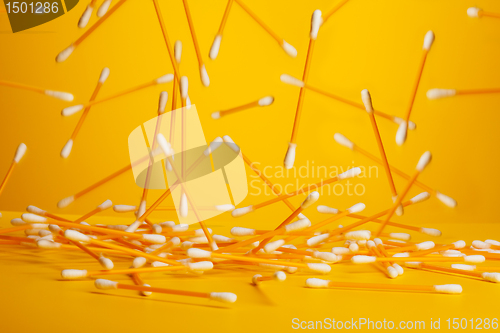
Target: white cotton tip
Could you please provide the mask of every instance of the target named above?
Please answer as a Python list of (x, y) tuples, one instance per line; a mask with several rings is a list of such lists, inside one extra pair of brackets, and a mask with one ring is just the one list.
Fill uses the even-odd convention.
[(73, 145), (73, 140), (71, 139), (69, 139), (62, 149), (60, 155), (62, 158), (66, 158), (70, 155)]
[(485, 272), (481, 274), (482, 278), (486, 280), (491, 282), (500, 283), (500, 273), (494, 272)]
[[(416, 128), (416, 124), (412, 121), (410, 120), (407, 124), (407, 128), (410, 130), (415, 130)], [(396, 124), (401, 125), (405, 120), (399, 117), (394, 117), (393, 120)]]
[(235, 143), (230, 136), (226, 135), (225, 135), (222, 137), (224, 142), (228, 144), (229, 148), (231, 148), (235, 153), (239, 153), (240, 151), (240, 149)]
[(174, 44), (174, 57), (178, 65), (179, 63), (180, 65), (182, 54), (182, 42), (179, 40), (177, 40)]
[(436, 237), (442, 236), (440, 235), (442, 234), (440, 230), (431, 228), (422, 228), (421, 227), (420, 232), (425, 234), (428, 235)]
[(10, 221), (10, 222), (12, 226), (19, 226), (26, 225), (26, 221), (25, 223), (22, 219), (18, 218), (15, 218)]
[(285, 268), (285, 266), (281, 265), (270, 264), (264, 263), (259, 263), (259, 266), (276, 270), (284, 270)]
[(75, 48), (73, 45), (70, 45), (70, 46), (59, 53), (56, 58), (56, 62), (62, 62), (64, 61), (71, 55)]
[(171, 231), (174, 232), (183, 232), (188, 230), (189, 226), (188, 224), (177, 224), (179, 225), (174, 225), (171, 227)]
[(324, 252), (316, 251), (313, 253), (313, 257), (325, 261), (333, 263), (336, 262), (340, 261), (342, 257), (335, 254), (331, 252)]
[(297, 52), (295, 48), (284, 40), (283, 39), (282, 46), (283, 50), (290, 56), (292, 57), (296, 57), (297, 56)]
[(14, 162), (16, 163), (20, 163), (19, 162), (25, 154), (27, 149), (27, 146), (23, 143), (21, 143), (16, 150), (14, 158)]
[(211, 252), (204, 250), (196, 248), (191, 248), (187, 250), (187, 255), (191, 258), (210, 258), (211, 256)]
[(329, 264), (317, 263), (307, 263), (308, 268), (313, 271), (318, 273), (325, 274), (329, 273), (331, 270), (331, 266), (327, 265)]
[(465, 248), (466, 244), (466, 242), (462, 240), (460, 240), (458, 241), (453, 243), (455, 249), (460, 249)]
[(217, 112), (213, 112), (211, 115), (212, 119), (216, 120), (219, 119), (220, 119), (220, 111), (215, 111)]
[(249, 206), (235, 209), (231, 212), (231, 215), (234, 217), (239, 217), (249, 213), (253, 211), (254, 210), (252, 205)]
[(244, 228), (242, 227), (233, 227), (230, 232), (232, 236), (248, 236), (257, 234), (255, 229)]
[(433, 31), (429, 30), (426, 34), (424, 38), (423, 49), (429, 51), (434, 41), (435, 37)]
[(327, 239), (328, 239), (330, 235), (327, 232), (326, 234), (322, 234), (317, 236), (312, 237), (307, 240), (307, 244), (309, 247), (313, 247), (323, 242)]
[(45, 239), (38, 239), (36, 242), (36, 246), (43, 249), (59, 249), (61, 246), (61, 244)]
[(462, 293), (462, 286), (457, 284), (448, 284), (444, 285), (435, 285), (433, 286), (435, 291), (439, 293), (452, 294), (458, 294)]
[(147, 259), (143, 257), (135, 257), (132, 263), (132, 267), (135, 268), (140, 268), (144, 266), (147, 262)]
[(285, 281), (286, 279), (286, 274), (282, 271), (278, 271), (273, 274), (274, 281), (275, 280), (281, 282)]
[(369, 240), (371, 237), (371, 232), (367, 230), (358, 230), (356, 231), (350, 231), (345, 234), (345, 238), (351, 240)]
[(188, 92), (189, 82), (187, 77), (186, 76), (182, 76), (180, 80), (180, 87), (181, 97), (185, 99), (186, 97), (187, 99)]
[(163, 114), (165, 111), (166, 105), (168, 101), (168, 94), (166, 91), (162, 91), (160, 94), (159, 100), (158, 111), (159, 114)]
[(264, 251), (267, 253), (271, 253), (275, 251), (283, 245), (285, 244), (285, 240), (284, 239), (280, 239), (272, 242), (267, 243), (264, 247)]
[(315, 10), (312, 15), (311, 21), (310, 38), (314, 40), (316, 40), (318, 35), (319, 29), (323, 22), (321, 10)]
[(306, 281), (306, 286), (310, 288), (327, 288), (329, 285), (330, 281), (316, 278), (308, 278)]
[(394, 267), (390, 266), (388, 266), (387, 269), (387, 273), (390, 278), (393, 279), (399, 276), (398, 272)]
[(373, 108), (372, 103), (371, 96), (368, 90), (366, 89), (365, 89), (361, 91), (361, 95), (362, 101), (364, 105), (367, 112), (373, 112)]
[(64, 208), (71, 204), (74, 200), (74, 196), (69, 196), (59, 201), (57, 205), (59, 209), (60, 208)]
[(210, 261), (201, 261), (199, 262), (191, 263), (187, 263), (187, 267), (188, 266), (190, 270), (199, 271), (207, 271), (213, 269), (213, 263)]
[(188, 204), (187, 197), (185, 193), (182, 193), (180, 200), (179, 210), (181, 218), (182, 217), (187, 217), (188, 215)]
[(202, 83), (205, 87), (208, 87), (210, 84), (210, 80), (204, 64), (203, 63), (200, 67), (200, 76)]
[(452, 264), (451, 267), (455, 269), (463, 270), (468, 271), (474, 271), (476, 268), (477, 267), (473, 265), (459, 264)]
[(217, 57), (219, 52), (222, 39), (222, 36), (220, 35), (216, 35), (216, 37), (215, 37), (209, 53), (209, 55), (210, 59), (215, 60)]
[(337, 143), (350, 149), (353, 150), (355, 145), (354, 144), (353, 142), (348, 139), (343, 135), (339, 133), (335, 133), (333, 137), (334, 137), (334, 139)]
[(361, 264), (372, 263), (376, 261), (376, 257), (372, 256), (360, 255), (356, 255), (351, 258), (351, 261), (355, 264)]
[(352, 253), (357, 253), (359, 250), (359, 245), (356, 243), (354, 242), (349, 245), (349, 251)]
[(71, 106), (63, 109), (61, 114), (64, 116), (70, 116), (84, 109), (84, 105), (74, 105), (76, 106)]
[(435, 243), (432, 241), (427, 241), (417, 244), (415, 244), (416, 247), (419, 251), (431, 249), (435, 247)]
[(412, 268), (416, 269), (421, 268), (421, 264), (423, 263), (420, 262), (405, 262), (404, 265), (408, 268)]
[(175, 222), (173, 221), (167, 221), (159, 223), (162, 227), (167, 228), (173, 228), (171, 227), (175, 226)]
[(487, 243), (477, 240), (476, 240), (472, 242), (472, 246), (477, 249), (487, 249), (491, 247), (491, 244)]
[(22, 220), (28, 223), (43, 223), (47, 222), (47, 218), (35, 214), (29, 213), (25, 213), (21, 215)]
[(216, 137), (208, 146), (206, 150), (204, 151), (204, 155), (207, 156), (214, 152), (214, 151), (222, 145), (223, 141), (224, 140), (220, 137)]
[(332, 253), (338, 255), (345, 255), (350, 253), (350, 252), (349, 248), (341, 247), (333, 247), (331, 250)]
[(101, 73), (99, 78), (99, 82), (102, 84), (106, 81), (109, 76), (110, 72), (110, 69), (106, 67), (101, 71)]
[(392, 265), (396, 270), (398, 274), (398, 275), (402, 275), (404, 274), (404, 270), (399, 264), (395, 263), (392, 264)]
[(286, 169), (291, 169), (293, 166), (295, 161), (296, 149), (297, 145), (294, 143), (289, 143), (289, 146), (286, 153), (284, 161), (284, 165)]
[(485, 244), (486, 243), (493, 245), (500, 246), (500, 242), (495, 240), (487, 239), (489, 240), (485, 240)]
[(96, 279), (95, 282), (95, 286), (99, 289), (105, 289), (103, 290), (110, 289), (117, 289), (118, 283), (110, 280), (102, 279)]
[(170, 156), (174, 155), (174, 152), (172, 148), (171, 149), (171, 144), (168, 142), (167, 141), (162, 133), (159, 133), (157, 136), (157, 141), (160, 147), (163, 152), (167, 157)]
[(305, 209), (309, 207), (316, 202), (319, 198), (319, 192), (315, 191), (310, 193), (301, 205), (301, 209)]
[(209, 298), (212, 300), (221, 301), (219, 302), (228, 303), (234, 303), (237, 299), (237, 295), (233, 293), (225, 292), (213, 292), (209, 294)]
[(426, 200), (430, 198), (430, 194), (427, 192), (423, 192), (410, 199), (413, 205), (414, 204), (425, 201)]
[(113, 208), (114, 211), (120, 213), (128, 212), (132, 212), (136, 210), (137, 208), (137, 206), (127, 205), (114, 205)]
[(150, 243), (155, 244), (164, 244), (166, 241), (166, 237), (162, 235), (154, 234), (143, 234), (142, 237), (142, 239)]
[(435, 99), (443, 98), (444, 97), (448, 97), (456, 95), (456, 90), (452, 89), (429, 89), (426, 94), (428, 99), (434, 100)]
[(50, 231), (53, 233), (58, 233), (62, 230), (61, 229), (58, 225), (52, 224), (51, 224), (48, 226)]
[(417, 165), (416, 170), (420, 172), (422, 172), (430, 162), (432, 158), (432, 156), (430, 152), (428, 151), (426, 151), (421, 157)]
[(390, 232), (389, 237), (400, 240), (409, 241), (411, 239), (411, 235), (407, 233), (391, 233)]
[(108, 10), (110, 6), (112, 0), (105, 0), (101, 5), (98, 10), (97, 12), (97, 16), (100, 17), (104, 16)]
[[(153, 293), (149, 291), (140, 291), (141, 295), (145, 296), (149, 296)], [(142, 286), (146, 287), (150, 287), (152, 286), (148, 284), (144, 284)]]
[(108, 258), (101, 256), (98, 260), (100, 264), (104, 269), (109, 270), (113, 269), (114, 268), (114, 264), (112, 260)]
[(274, 103), (274, 97), (270, 96), (266, 96), (258, 100), (259, 107), (260, 106), (268, 106)]
[(101, 211), (111, 208), (113, 204), (112, 205), (112, 201), (108, 199), (96, 208), (100, 209)]
[(469, 255), (464, 257), (464, 262), (471, 263), (482, 263), (485, 261), (485, 257), (482, 255)]
[(406, 140), (407, 136), (407, 125), (406, 121), (403, 121), (399, 126), (397, 131), (395, 139), (397, 144), (398, 145), (400, 146), (404, 144)]
[(78, 23), (78, 27), (81, 28), (85, 28), (87, 25), (89, 21), (93, 11), (93, 7), (89, 5), (90, 6), (87, 6), (80, 19)]
[(214, 241), (219, 242), (223, 242), (223, 243), (227, 242), (231, 242), (235, 241), (235, 239), (220, 235), (218, 235), (214, 234), (212, 237)]
[(86, 270), (66, 269), (61, 272), (61, 277), (64, 279), (75, 279), (82, 278), (87, 276), (87, 270)]
[(302, 81), (290, 75), (286, 74), (282, 74), (280, 77), (280, 80), (284, 83), (296, 86), (301, 87), (301, 88), (305, 86), (305, 83)]
[(367, 206), (363, 203), (358, 203), (347, 209), (347, 211), (351, 214), (357, 213), (363, 211), (366, 207)]
[(155, 80), (156, 83), (158, 84), (162, 84), (170, 82), (174, 79), (174, 75), (172, 74), (166, 74)]
[(345, 179), (352, 178), (359, 175), (361, 173), (361, 169), (359, 167), (355, 167), (350, 169), (345, 172), (338, 175), (338, 179), (341, 180)]
[(288, 233), (299, 231), (309, 227), (311, 224), (310, 220), (306, 219), (301, 219), (297, 221), (296, 221), (285, 226), (285, 232)]
[(457, 202), (452, 198), (439, 192), (440, 191), (436, 191), (436, 197), (447, 206), (453, 208), (457, 206)]
[(126, 225), (107, 225), (107, 228), (110, 229), (125, 231), (129, 227)]
[[(203, 229), (198, 229), (194, 231), (195, 236), (204, 236), (205, 234)], [(209, 234), (212, 234), (212, 229), (208, 228), (207, 229)]]
[(45, 94), (47, 95), (61, 100), (70, 102), (73, 101), (74, 97), (71, 93), (48, 90), (45, 90)]
[(298, 270), (298, 268), (297, 267), (293, 267), (289, 266), (284, 268), (287, 272), (287, 273), (292, 274), (296, 273)]
[(339, 212), (339, 210), (338, 209), (323, 205), (319, 205), (318, 207), (317, 205), (317, 211), (324, 214), (338, 214)]
[(89, 242), (91, 238), (90, 237), (75, 230), (66, 229), (64, 233), (64, 237), (72, 241), (82, 242), (87, 243)]
[(155, 261), (151, 263), (151, 266), (154, 267), (166, 267), (170, 265), (159, 261)]
[(392, 256), (394, 257), (408, 257), (411, 255), (407, 252), (403, 252), (401, 253), (397, 253)]
[(482, 10), (476, 7), (471, 7), (467, 9), (467, 14), (469, 17), (473, 17), (475, 18), (479, 17), (479, 12)]
[(231, 204), (225, 204), (221, 205), (216, 205), (215, 208), (216, 210), (224, 212), (229, 211), (231, 211), (235, 209), (235, 206)]
[(186, 99), (186, 106), (187, 110), (190, 110), (192, 104), (190, 99), (189, 94)]

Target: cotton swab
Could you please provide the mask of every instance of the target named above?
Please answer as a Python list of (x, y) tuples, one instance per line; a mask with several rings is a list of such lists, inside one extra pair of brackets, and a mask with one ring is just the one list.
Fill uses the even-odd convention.
[(372, 289), (383, 290), (406, 291), (416, 291), (436, 293), (453, 294), (460, 294), (462, 291), (462, 287), (456, 284), (438, 285), (432, 285), (428, 286), (422, 285), (408, 285), (386, 284), (365, 283), (343, 282), (337, 282), (314, 278), (310, 278), (306, 280), (306, 286), (310, 288), (341, 288)]
[(238, 208), (232, 211), (231, 214), (234, 217), (239, 217), (256, 210), (291, 197), (314, 190), (334, 182), (351, 178), (358, 176), (361, 172), (361, 169), (359, 167), (355, 167), (335, 177), (317, 183), (306, 187), (303, 187), (295, 192), (287, 193), (278, 197), (261, 203), (256, 205), (251, 205), (246, 207)]
[(109, 8), (112, 0), (105, 0), (101, 5), (96, 13), (97, 17), (101, 17), (105, 15)]
[(500, 18), (500, 14), (496, 13), (489, 12), (485, 12), (485, 11), (479, 8), (475, 7), (471, 7), (467, 9), (467, 15), (470, 17), (479, 18), (484, 16), (494, 18)]
[(405, 120), (400, 126), (396, 135), (396, 144), (401, 145), (405, 142), (407, 134), (407, 129), (415, 98), (424, 67), (427, 57), (429, 51), (434, 41), (434, 34), (432, 31), (428, 31), (424, 37), (423, 50), (421, 60), (418, 69), (417, 75), (410, 97), (410, 101), (408, 109), (406, 113)]
[[(393, 202), (395, 200), (398, 194), (397, 193), (392, 176), (387, 158), (383, 144), (380, 135), (374, 114), (371, 96), (368, 90), (364, 89), (361, 93), (362, 100), (369, 117), (375, 136), (377, 144), (381, 158), (389, 184), (392, 195)], [(403, 214), (403, 208), (400, 204), (396, 210), (396, 214), (400, 216)]]
[(380, 226), (376, 233), (376, 237), (382, 232), (386, 225), (388, 221), (393, 215), (397, 208), (398, 208), (402, 201), (409, 191), (411, 187), (420, 174), (427, 166), (430, 162), (432, 157), (431, 153), (427, 151), (420, 158), (415, 171), (413, 175), (408, 182), (406, 186), (399, 196), (391, 209), (387, 215), (385, 220)]
[[(374, 161), (380, 164), (383, 164), (383, 161), (365, 150), (361, 148), (343, 135), (339, 133), (335, 133), (334, 136), (335, 141), (341, 145), (346, 147), (354, 151), (357, 151)], [(434, 195), (443, 203), (448, 206), (452, 208), (456, 207), (457, 203), (454, 199), (438, 191), (433, 189), (426, 185), (418, 181), (415, 181), (415, 185), (419, 186), (426, 191)], [(408, 181), (411, 177), (390, 164), (389, 166), (391, 171), (392, 171)]]
[(26, 208), (26, 209), (28, 212), (34, 214), (50, 218), (56, 220), (68, 222), (72, 222), (71, 221), (53, 214), (43, 210), (35, 206), (31, 205)]
[(250, 103), (229, 109), (221, 111), (217, 111), (211, 114), (212, 118), (214, 119), (218, 119), (224, 116), (238, 112), (244, 110), (255, 107), (262, 107), (271, 105), (274, 101), (274, 97), (270, 96), (267, 96), (260, 99)]
[[(74, 42), (68, 47), (59, 53), (56, 58), (56, 62), (61, 62), (65, 61), (82, 42), (87, 38), (103, 23), (119, 8), (128, 0), (121, 0), (114, 6), (105, 14), (93, 25)], [(100, 7), (98, 14), (101, 10)]]
[(47, 90), (42, 88), (35, 87), (23, 84), (10, 82), (6, 81), (0, 81), (0, 86), (4, 86), (9, 87), (25, 90), (35, 92), (49, 96), (55, 98), (65, 101), (71, 102), (74, 98), (72, 94), (70, 93), (51, 90)]
[[(145, 283), (142, 279), (139, 274), (135, 273), (131, 273), (130, 276), (135, 284), (139, 286), (150, 287), (152, 286), (150, 285)], [(149, 296), (153, 293), (152, 292), (146, 291), (142, 291), (139, 293), (143, 296)]]
[(445, 267), (431, 265), (421, 262), (411, 262), (406, 264), (407, 267), (413, 268), (424, 269), (441, 272), (448, 273), (463, 275), (468, 276), (479, 278), (489, 282), (500, 283), (500, 273), (484, 272), (478, 272)]
[[(365, 107), (362, 104), (350, 101), (341, 97), (319, 89), (313, 86), (287, 74), (282, 74), (279, 79), (284, 83), (307, 89), (343, 103), (350, 105), (361, 110), (365, 111)], [(398, 117), (393, 116), (377, 110), (374, 110), (374, 114), (389, 120), (399, 125), (405, 121)], [(417, 127), (411, 120), (409, 123), (409, 129), (413, 130)]]
[(297, 52), (295, 48), (291, 45), (281, 38), (268, 27), (259, 17), (255, 14), (240, 0), (233, 0), (250, 16), (279, 44), (288, 55), (292, 57), (296, 57), (297, 56)]
[(91, 211), (82, 216), (73, 222), (75, 223), (79, 223), (84, 221), (88, 218), (98, 213), (108, 209), (112, 207), (112, 203), (111, 200), (107, 200), (101, 204)]
[(259, 274), (254, 275), (252, 278), (252, 284), (256, 285), (256, 286), (261, 284), (262, 282), (267, 281), (275, 280), (281, 282), (285, 281), (286, 279), (286, 275), (285, 273), (281, 271), (277, 271), (271, 276), (263, 276)]
[(483, 94), (496, 93), (500, 93), (500, 88), (492, 88), (490, 89), (471, 89), (467, 90), (447, 89), (431, 89), (427, 91), (427, 98), (432, 100), (447, 97), (459, 95), (466, 95)]
[(6, 175), (3, 180), (0, 186), (0, 196), (3, 191), (5, 187), (15, 168), (25, 154), (27, 149), (27, 146), (23, 143), (21, 143), (18, 147), (15, 154), (14, 158), (8, 170)]
[(208, 293), (176, 290), (160, 288), (141, 286), (122, 284), (113, 281), (101, 279), (97, 279), (95, 282), (95, 286), (99, 289), (107, 290), (112, 289), (123, 289), (141, 291), (147, 291), (159, 293), (169, 294), (194, 297), (205, 298), (218, 301), (225, 303), (234, 303), (238, 297), (235, 294), (226, 292), (212, 292)]
[(224, 13), (219, 29), (215, 37), (210, 50), (209, 55), (210, 59), (214, 60), (217, 58), (219, 51), (222, 39), (223, 31), (224, 29), (232, 6), (233, 0), (228, 0)]
[[(75, 140), (89, 112), (91, 107), (89, 106), (85, 108), (85, 109), (70, 138), (62, 149), (60, 154), (62, 158), (67, 158), (71, 152)], [(99, 80), (90, 99), (91, 102), (95, 100), (102, 86), (108, 77), (110, 72), (109, 68), (105, 67), (102, 71), (100, 75)]]
[(480, 266), (461, 264), (452, 264), (451, 267), (455, 269), (470, 271), (487, 272), (500, 272), (500, 267), (494, 267)]
[(333, 8), (328, 12), (327, 12), (323, 18), (322, 23), (323, 24), (325, 24), (328, 19), (342, 7), (350, 0), (342, 0)]
[(487, 259), (482, 255), (475, 255), (451, 257), (410, 257), (406, 256), (396, 257), (378, 257), (362, 255), (356, 255), (351, 258), (351, 261), (355, 264), (364, 264), (376, 262), (382, 262), (386, 261), (391, 262), (455, 262), (478, 263), (482, 263)]
[(89, 21), (93, 11), (95, 4), (97, 0), (92, 0), (83, 13), (78, 23), (78, 27), (81, 28), (85, 28), (87, 25)]
[(148, 82), (112, 95), (102, 99), (98, 100), (91, 101), (85, 104), (81, 104), (73, 106), (68, 107), (62, 110), (62, 116), (69, 116), (85, 108), (117, 98), (140, 90), (153, 86), (170, 82), (174, 79), (174, 74), (167, 74)]
[(195, 49), (196, 54), (199, 66), (200, 76), (202, 82), (205, 87), (208, 87), (210, 84), (210, 80), (206, 70), (198, 43), (191, 14), (188, 5), (187, 0), (183, 0), (183, 3), (191, 35)]

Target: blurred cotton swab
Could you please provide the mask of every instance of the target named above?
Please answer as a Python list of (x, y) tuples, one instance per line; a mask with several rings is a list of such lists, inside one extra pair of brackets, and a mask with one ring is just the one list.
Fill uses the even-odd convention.
[[(89, 112), (91, 107), (87, 106), (84, 111), (70, 138), (62, 149), (61, 152), (61, 157), (66, 158), (70, 155), (76, 138)], [(104, 68), (102, 71), (98, 82), (90, 99), (91, 102), (95, 100), (102, 86), (108, 77), (110, 72), (108, 68)]]
[(101, 5), (98, 10), (96, 14), (99, 18), (100, 17), (104, 16), (107, 12), (111, 4), (112, 0), (105, 0)]
[(25, 144), (21, 143), (18, 147), (15, 154), (14, 158), (8, 170), (6, 175), (3, 180), (0, 186), (0, 196), (4, 189), (15, 168), (22, 158), (26, 152), (27, 148)]
[(428, 91), (427, 92), (427, 98), (433, 100), (433, 99), (437, 99), (458, 95), (466, 95), (483, 94), (496, 93), (500, 93), (500, 88), (493, 88), (491, 89), (472, 89), (468, 90), (446, 89), (432, 89)]
[(263, 276), (259, 274), (254, 275), (252, 278), (252, 283), (255, 285), (260, 285), (262, 282), (267, 281), (275, 280), (281, 282), (285, 281), (286, 279), (286, 275), (283, 271), (278, 271), (273, 274), (274, 275), (268, 276)]
[(215, 37), (210, 50), (209, 55), (210, 59), (215, 60), (217, 57), (219, 52), (223, 34), (224, 29), (234, 0), (228, 0), (224, 13), (219, 29)]
[(500, 18), (500, 14), (496, 13), (489, 12), (485, 12), (485, 11), (479, 8), (475, 7), (471, 7), (467, 9), (467, 15), (470, 17), (479, 18), (484, 16), (494, 18)]
[(221, 111), (217, 111), (213, 113), (211, 115), (213, 119), (218, 119), (224, 116), (225, 116), (244, 110), (255, 107), (260, 107), (272, 105), (274, 101), (274, 97), (270, 96), (266, 96), (256, 101), (243, 105), (229, 109)]
[(70, 93), (51, 90), (47, 90), (42, 88), (35, 87), (23, 84), (16, 83), (5, 81), (0, 81), (0, 86), (5, 86), (24, 90), (36, 92), (65, 101), (71, 102), (74, 98), (72, 94)]
[(95, 4), (97, 0), (92, 0), (83, 13), (78, 23), (78, 27), (81, 28), (85, 28), (87, 25), (89, 21), (93, 11)]

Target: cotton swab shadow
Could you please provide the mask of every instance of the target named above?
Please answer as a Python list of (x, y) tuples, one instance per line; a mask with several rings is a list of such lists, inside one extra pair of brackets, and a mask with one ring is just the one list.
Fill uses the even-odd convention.
[(277, 304), (272, 301), (264, 292), (259, 286), (255, 286), (253, 283), (249, 283), (250, 286), (253, 287), (255, 292), (264, 304), (270, 306), (276, 306)]
[(344, 291), (348, 290), (352, 291), (369, 292), (379, 292), (396, 293), (400, 293), (421, 294), (428, 294), (439, 295), (439, 294), (435, 292), (424, 291), (420, 291), (414, 290), (416, 291), (406, 290), (394, 290), (386, 289), (382, 290), (382, 289), (352, 288), (347, 287), (337, 288), (331, 287), (324, 289), (311, 288), (306, 286), (302, 288), (313, 290), (319, 290)]

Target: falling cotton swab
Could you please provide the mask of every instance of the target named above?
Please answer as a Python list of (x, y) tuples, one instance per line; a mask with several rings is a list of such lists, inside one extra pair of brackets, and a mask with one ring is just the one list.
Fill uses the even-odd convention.
[(107, 12), (111, 4), (112, 0), (105, 0), (101, 5), (98, 10), (96, 14), (99, 18), (100, 17), (104, 16)]
[(209, 55), (210, 59), (215, 60), (217, 57), (219, 52), (223, 34), (224, 29), (234, 0), (228, 0), (224, 13), (219, 29), (215, 37), (210, 50)]
[(286, 280), (286, 275), (283, 271), (278, 271), (273, 274), (274, 275), (268, 276), (263, 276), (259, 274), (254, 275), (252, 278), (252, 284), (256, 285), (256, 286), (261, 284), (262, 282), (267, 281), (275, 280), (276, 281), (282, 282)]
[(51, 90), (47, 90), (42, 88), (35, 87), (23, 84), (16, 83), (5, 81), (0, 81), (0, 86), (3, 86), (15, 88), (39, 93), (52, 97), (65, 101), (71, 102), (74, 98), (72, 94), (70, 93)]
[(217, 111), (213, 113), (211, 115), (213, 119), (218, 119), (224, 116), (240, 111), (245, 110), (249, 108), (258, 107), (268, 106), (274, 103), (274, 97), (270, 96), (266, 96), (256, 101), (243, 105), (229, 109), (221, 111)]
[(15, 154), (14, 158), (8, 170), (6, 175), (3, 180), (0, 186), (0, 196), (3, 191), (5, 187), (15, 168), (20, 161), (24, 155), (27, 149), (26, 145), (22, 142), (18, 147)]
[(97, 0), (92, 0), (83, 13), (78, 23), (78, 27), (81, 28), (85, 28), (87, 25), (89, 21), (93, 11), (95, 4)]
[[(76, 138), (89, 112), (91, 107), (89, 106), (85, 108), (85, 109), (70, 138), (62, 149), (60, 154), (62, 158), (67, 158), (71, 152)], [(110, 72), (107, 67), (102, 70), (100, 75), (99, 80), (90, 99), (91, 102), (95, 100), (102, 86), (108, 77)]]
[(489, 12), (485, 12), (485, 11), (479, 8), (475, 7), (471, 7), (467, 9), (467, 15), (470, 17), (479, 18), (484, 16), (494, 18), (500, 18), (500, 14), (496, 13)]
[(459, 95), (466, 95), (483, 94), (496, 93), (500, 93), (500, 88), (492, 88), (490, 89), (471, 89), (467, 90), (447, 89), (431, 89), (427, 91), (427, 98), (432, 100), (447, 97)]

